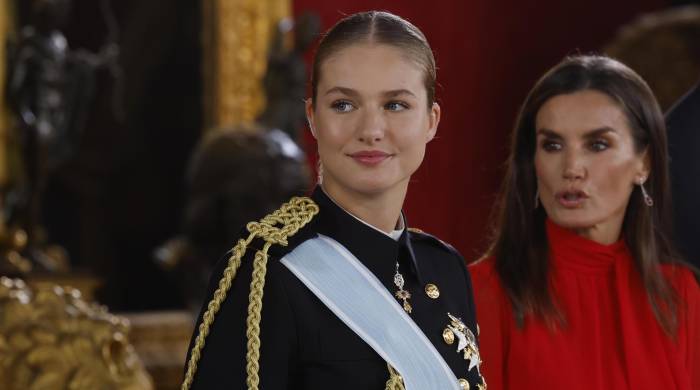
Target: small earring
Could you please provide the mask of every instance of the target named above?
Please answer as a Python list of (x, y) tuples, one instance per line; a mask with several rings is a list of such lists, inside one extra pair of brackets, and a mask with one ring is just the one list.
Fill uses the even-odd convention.
[(536, 210), (539, 206), (539, 190), (537, 187), (534, 199), (534, 207)]
[(652, 198), (648, 193), (645, 188), (643, 184), (644, 184), (645, 178), (643, 178), (638, 181), (638, 185), (640, 186), (645, 204), (649, 207), (651, 207), (655, 204)]

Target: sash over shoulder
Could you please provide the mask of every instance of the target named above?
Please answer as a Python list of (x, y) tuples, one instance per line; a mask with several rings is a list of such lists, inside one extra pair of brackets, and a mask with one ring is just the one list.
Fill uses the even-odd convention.
[(317, 238), (306, 240), (280, 260), (305, 285), (339, 318), (379, 354), (389, 365), (397, 370), (401, 375), (405, 389), (435, 390), (460, 389), (459, 382), (450, 368), (439, 353), (425, 335), (380, 282), (354, 255), (338, 242), (320, 234)]

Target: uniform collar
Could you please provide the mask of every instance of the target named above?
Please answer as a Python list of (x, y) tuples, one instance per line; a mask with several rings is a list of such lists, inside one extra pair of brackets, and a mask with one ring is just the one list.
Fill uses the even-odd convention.
[[(418, 264), (405, 227), (397, 240), (347, 212), (333, 201), (318, 185), (310, 196), (318, 205), (320, 210), (314, 222), (316, 232), (331, 237), (344, 246), (381, 280), (383, 284), (393, 292), (393, 278), (397, 259), (400, 265), (400, 272), (406, 277), (412, 275), (421, 281)], [(408, 226), (405, 217), (403, 217), (404, 227)]]
[(388, 236), (394, 240), (398, 242), (400, 237), (405, 229), (405, 219), (402, 211), (400, 215), (398, 223), (397, 222), (398, 227), (391, 232), (387, 233), (372, 225), (363, 220), (350, 212), (341, 206), (319, 185), (319, 188), (327, 198), (333, 202), (336, 206), (340, 208), (346, 213), (350, 215), (360, 222), (373, 229), (380, 233), (384, 234)]

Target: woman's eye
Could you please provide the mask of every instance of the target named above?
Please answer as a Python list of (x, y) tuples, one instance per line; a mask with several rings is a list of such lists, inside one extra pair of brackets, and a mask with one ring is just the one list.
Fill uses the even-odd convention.
[(561, 150), (562, 146), (560, 143), (550, 140), (544, 140), (541, 145), (543, 150), (550, 152)]
[(389, 111), (401, 111), (407, 109), (408, 109), (408, 105), (406, 103), (400, 102), (390, 102), (386, 104), (384, 108)]
[(600, 152), (605, 150), (608, 149), (609, 145), (607, 141), (601, 140), (595, 140), (590, 143), (590, 149), (596, 152)]
[(331, 106), (335, 111), (339, 112), (344, 113), (352, 111), (354, 107), (350, 102), (342, 100), (334, 102), (333, 102)]

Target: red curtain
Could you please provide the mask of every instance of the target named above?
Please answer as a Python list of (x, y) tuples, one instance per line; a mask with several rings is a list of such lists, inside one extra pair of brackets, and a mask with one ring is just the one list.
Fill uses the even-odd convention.
[[(344, 15), (371, 9), (390, 11), (410, 20), (425, 33), (434, 50), (438, 67), (438, 98), (443, 114), (437, 137), (429, 144), (425, 161), (412, 179), (405, 207), (410, 226), (417, 227), (435, 235), (452, 244), (471, 262), (479, 257), (488, 244), (490, 212), (503, 174), (503, 165), (508, 149), (508, 136), (520, 104), (538, 77), (567, 54), (586, 53), (597, 50), (612, 38), (621, 25), (631, 21), (641, 13), (661, 9), (670, 4), (669, 0), (633, 0), (614, 2), (602, 0), (572, 1), (545, 0), (536, 2), (522, 1), (507, 2), (450, 0), (427, 1), (313, 0), (294, 0), (294, 12), (312, 11), (320, 15), (324, 31)], [(315, 146), (311, 137), (307, 137), (310, 158), (315, 161)]]

